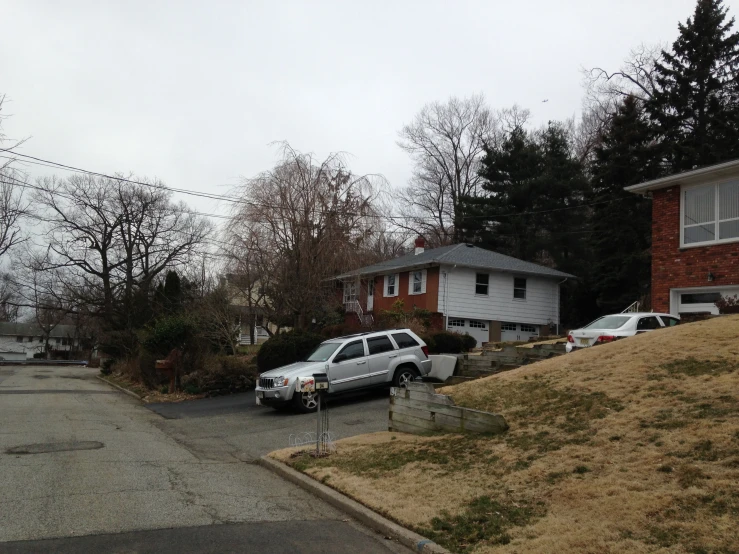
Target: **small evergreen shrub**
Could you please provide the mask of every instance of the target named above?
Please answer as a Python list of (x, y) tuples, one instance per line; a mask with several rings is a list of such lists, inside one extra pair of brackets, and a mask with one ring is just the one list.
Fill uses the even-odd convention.
[(260, 372), (265, 371), (293, 363), (302, 359), (312, 352), (316, 346), (325, 340), (323, 336), (310, 332), (297, 330), (275, 335), (262, 344), (257, 355), (257, 365)]

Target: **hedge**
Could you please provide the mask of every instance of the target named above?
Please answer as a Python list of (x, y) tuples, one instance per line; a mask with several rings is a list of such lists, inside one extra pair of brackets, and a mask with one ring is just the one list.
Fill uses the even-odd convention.
[(323, 336), (311, 332), (295, 330), (275, 335), (262, 344), (257, 354), (257, 365), (260, 372), (266, 371), (296, 362), (304, 358), (314, 350), (316, 346), (325, 340)]

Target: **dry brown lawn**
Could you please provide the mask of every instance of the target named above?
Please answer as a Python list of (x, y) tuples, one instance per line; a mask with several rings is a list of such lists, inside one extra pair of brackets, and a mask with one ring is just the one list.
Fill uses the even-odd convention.
[(525, 366), (509, 372), (443, 389), (460, 405), (504, 414), (511, 429), (501, 437), (461, 436), (421, 437), (396, 433), (377, 433), (339, 441), (337, 453), (320, 460), (282, 450), (274, 455), (395, 520), (426, 534), (456, 552), (572, 552), (605, 553), (628, 552), (722, 553), (739, 552), (739, 316), (728, 316), (666, 329)]

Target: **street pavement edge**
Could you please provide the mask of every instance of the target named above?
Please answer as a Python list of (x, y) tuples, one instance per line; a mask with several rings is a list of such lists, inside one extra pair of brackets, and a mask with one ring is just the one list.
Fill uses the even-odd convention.
[(257, 463), (275, 473), (281, 477), (295, 484), (349, 515), (366, 526), (396, 540), (402, 544), (417, 552), (424, 554), (452, 554), (448, 550), (418, 534), (391, 521), (363, 505), (331, 488), (322, 484), (284, 464), (267, 456), (258, 459)]

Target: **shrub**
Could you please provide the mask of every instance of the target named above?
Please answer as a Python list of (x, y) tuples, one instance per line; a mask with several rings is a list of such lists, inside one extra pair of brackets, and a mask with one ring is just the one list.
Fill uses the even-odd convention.
[(183, 315), (175, 315), (157, 321), (151, 330), (148, 337), (144, 340), (144, 346), (151, 352), (157, 355), (166, 356), (173, 348), (183, 348), (193, 338), (197, 335), (198, 329), (196, 322), (190, 317)]
[(46, 353), (44, 352), (37, 352), (33, 354), (33, 358), (36, 359), (42, 359), (46, 358)]
[(324, 337), (315, 333), (298, 330), (294, 330), (288, 332), (275, 335), (262, 344), (257, 355), (257, 365), (260, 372), (266, 371), (272, 369), (298, 361), (306, 356), (319, 344), (324, 341)]
[(393, 304), (391, 309), (381, 311), (379, 315), (379, 326), (384, 329), (395, 328), (408, 328), (418, 335), (426, 333), (431, 323), (431, 311), (414, 307), (409, 311), (404, 310), (404, 300), (398, 299)]
[(182, 377), (182, 387), (184, 391), (193, 394), (206, 393), (210, 396), (240, 392), (253, 388), (258, 378), (258, 372), (253, 357), (235, 356), (209, 356), (204, 359), (203, 368)]
[(463, 344), (461, 335), (445, 331), (441, 331), (431, 335), (431, 344), (429, 344), (429, 351), (435, 354), (450, 354), (461, 353), (463, 350)]
[(720, 313), (734, 313), (739, 310), (739, 296), (735, 295), (731, 296), (727, 295), (722, 297), (714, 303), (718, 309)]
[(469, 334), (463, 334), (461, 336), (463, 351), (469, 351), (473, 349), (477, 346), (477, 340)]

